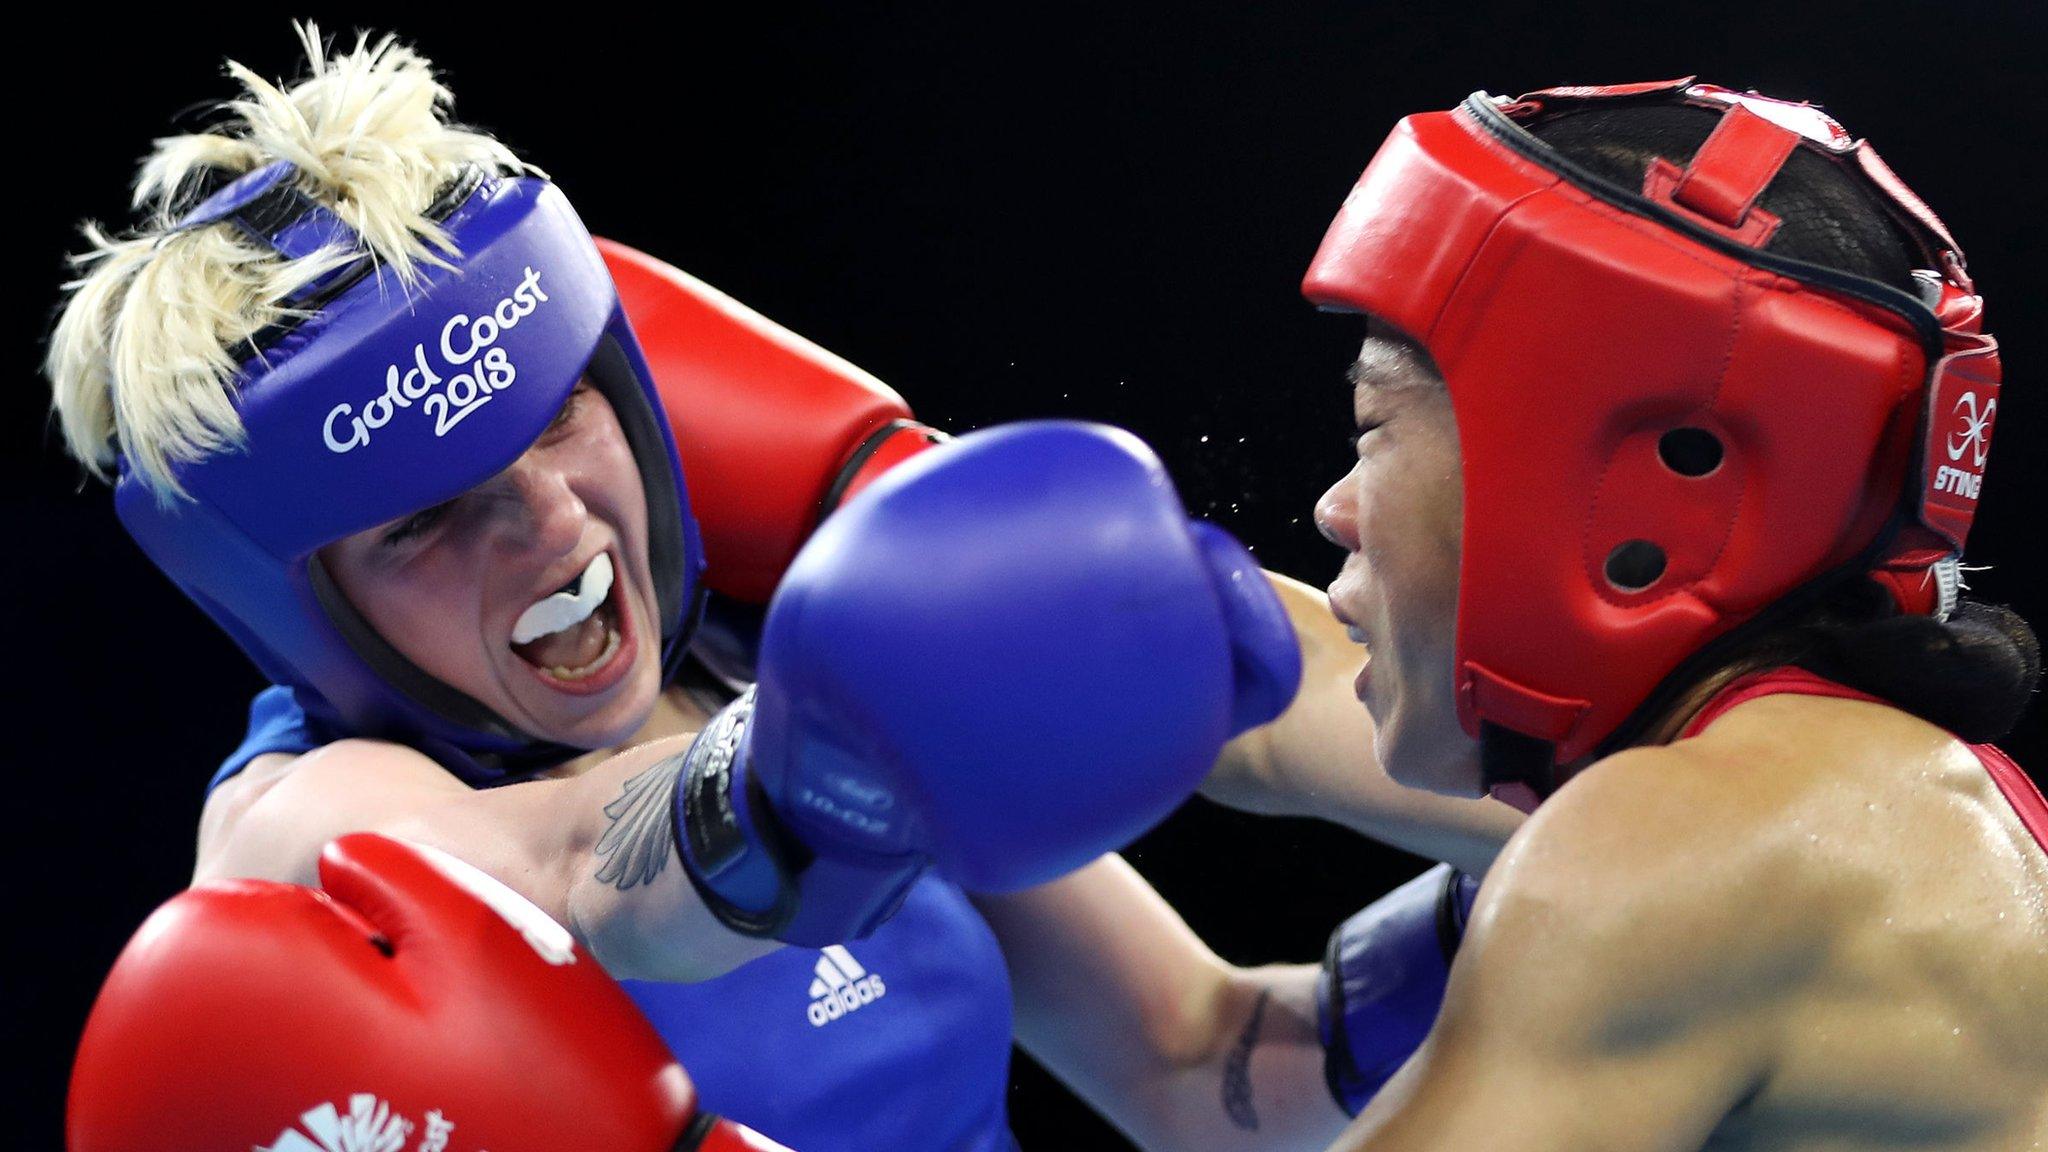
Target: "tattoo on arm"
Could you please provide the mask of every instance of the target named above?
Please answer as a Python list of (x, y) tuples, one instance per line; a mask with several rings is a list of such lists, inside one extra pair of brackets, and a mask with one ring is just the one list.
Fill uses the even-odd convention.
[(1243, 1130), (1256, 1131), (1259, 1125), (1254, 1105), (1250, 1076), (1250, 1061), (1260, 1033), (1265, 1010), (1271, 995), (1271, 989), (1261, 989), (1245, 1028), (1226, 1057), (1222, 1080), (1222, 1100), (1224, 1109), (1234, 1125)]
[(594, 877), (624, 892), (642, 884), (651, 884), (663, 871), (675, 851), (673, 797), (684, 756), (669, 756), (624, 783), (622, 794), (602, 810), (610, 823), (594, 848), (603, 861)]

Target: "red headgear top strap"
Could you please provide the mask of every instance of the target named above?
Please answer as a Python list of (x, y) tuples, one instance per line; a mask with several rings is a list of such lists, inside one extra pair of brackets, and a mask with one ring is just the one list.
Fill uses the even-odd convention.
[[(1579, 763), (1619, 735), (1684, 664), (1799, 593), (1880, 569), (1910, 609), (1938, 608), (1934, 563), (1959, 553), (1975, 507), (1998, 391), (1995, 343), (1976, 332), (1980, 310), (1948, 233), (1868, 150), (1818, 109), (1686, 80), (1614, 87), (1549, 89), (1509, 101), (1477, 94), (1457, 110), (1409, 116), (1394, 130), (1332, 224), (1303, 285), (1313, 303), (1372, 314), (1420, 341), (1445, 376), (1459, 428), (1465, 501), (1456, 664), (1459, 716), (1473, 735), (1507, 732), (1547, 745), (1552, 766)], [(1775, 223), (1757, 204), (1775, 173), (1800, 148), (1825, 158), (1875, 190), (1930, 263), (1922, 295), (1766, 251)], [(1572, 163), (1521, 126), (1544, 113), (1593, 103), (1686, 104), (1721, 112), (1721, 122), (1687, 167), (1653, 164), (1642, 188), (1620, 187)]]
[(1751, 247), (1763, 248), (1782, 221), (1754, 205), (1799, 142), (1798, 135), (1738, 105), (1732, 106), (1684, 170), (1662, 157), (1652, 161), (1646, 174), (1643, 191), (1646, 198), (1693, 217), (1694, 222)]

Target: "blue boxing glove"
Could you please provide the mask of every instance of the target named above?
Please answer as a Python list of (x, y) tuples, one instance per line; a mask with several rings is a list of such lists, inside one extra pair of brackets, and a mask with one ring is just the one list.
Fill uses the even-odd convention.
[(1336, 1101), (1349, 1115), (1356, 1116), (1429, 1035), (1443, 999), (1449, 971), (1479, 886), (1478, 881), (1444, 864), (1429, 870), (1352, 916), (1332, 934), (1317, 985), (1318, 1026), (1325, 1053), (1325, 1078)]
[(1101, 426), (1046, 421), (974, 433), (898, 466), (825, 522), (796, 558), (768, 606), (755, 689), (716, 716), (688, 753), (676, 795), (676, 840), (685, 867), (707, 904), (735, 930), (815, 947), (868, 934), (892, 913), (925, 867), (973, 891), (1006, 891), (1046, 882), (1134, 839), (1194, 791), (1230, 737), (1283, 712), (1299, 683), (1300, 657), (1286, 613), (1248, 553), (1221, 529), (1188, 519), (1157, 458), (1134, 436)]

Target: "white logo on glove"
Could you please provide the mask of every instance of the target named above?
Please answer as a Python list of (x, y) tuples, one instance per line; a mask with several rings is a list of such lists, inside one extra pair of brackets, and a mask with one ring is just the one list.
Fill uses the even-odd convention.
[[(368, 1092), (349, 1096), (349, 1111), (345, 1116), (331, 1103), (323, 1103), (301, 1114), (298, 1125), (281, 1132), (269, 1147), (257, 1148), (254, 1152), (403, 1152), (405, 1141), (415, 1128), (412, 1122), (391, 1110), (389, 1103)], [(426, 1112), (421, 1138), (412, 1152), (446, 1152), (455, 1126), (436, 1109)]]
[[(389, 1104), (369, 1092), (350, 1095), (348, 1113), (342, 1114), (333, 1103), (323, 1103), (301, 1114), (298, 1125), (282, 1131), (272, 1144), (255, 1152), (404, 1152), (405, 1143), (414, 1127), (411, 1121), (392, 1111)], [(436, 1111), (428, 1113), (428, 1129), (415, 1152), (445, 1152), (448, 1136), (454, 1128)]]
[(527, 266), (520, 284), (487, 313), (474, 317), (458, 312), (442, 326), (438, 343), (441, 367), (453, 373), (445, 379), (430, 362), (426, 344), (415, 344), (411, 365), (403, 369), (395, 363), (387, 367), (385, 388), (356, 414), (351, 404), (341, 403), (328, 412), (322, 427), (323, 441), (331, 452), (340, 454), (368, 444), (374, 431), (387, 425), (399, 409), (409, 408), (418, 399), (424, 412), (435, 415), (435, 437), (442, 437), (517, 378), (516, 368), (503, 348), (493, 347), (502, 335), (551, 299), (540, 287), (541, 272)]

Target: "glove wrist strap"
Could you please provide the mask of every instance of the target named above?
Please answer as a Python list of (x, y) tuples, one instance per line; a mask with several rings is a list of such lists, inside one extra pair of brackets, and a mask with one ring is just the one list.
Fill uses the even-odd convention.
[(715, 715), (686, 753), (675, 792), (674, 822), (677, 853), (698, 895), (720, 921), (738, 933), (816, 948), (866, 936), (894, 914), (927, 864), (916, 855), (875, 857), (846, 852), (819, 855), (792, 833), (778, 816), (751, 764), (755, 690), (751, 689)]
[(756, 696), (751, 688), (713, 717), (685, 754), (675, 793), (675, 838), (678, 855), (689, 878), (708, 908), (727, 926), (744, 935), (775, 937), (794, 915), (796, 904), (794, 873), (779, 825), (745, 765)]
[(1462, 939), (1478, 881), (1441, 864), (1348, 919), (1332, 934), (1317, 985), (1318, 1028), (1325, 1052), (1325, 1081), (1338, 1105), (1354, 1117), (1426, 1039), (1441, 1004), (1451, 964)]

